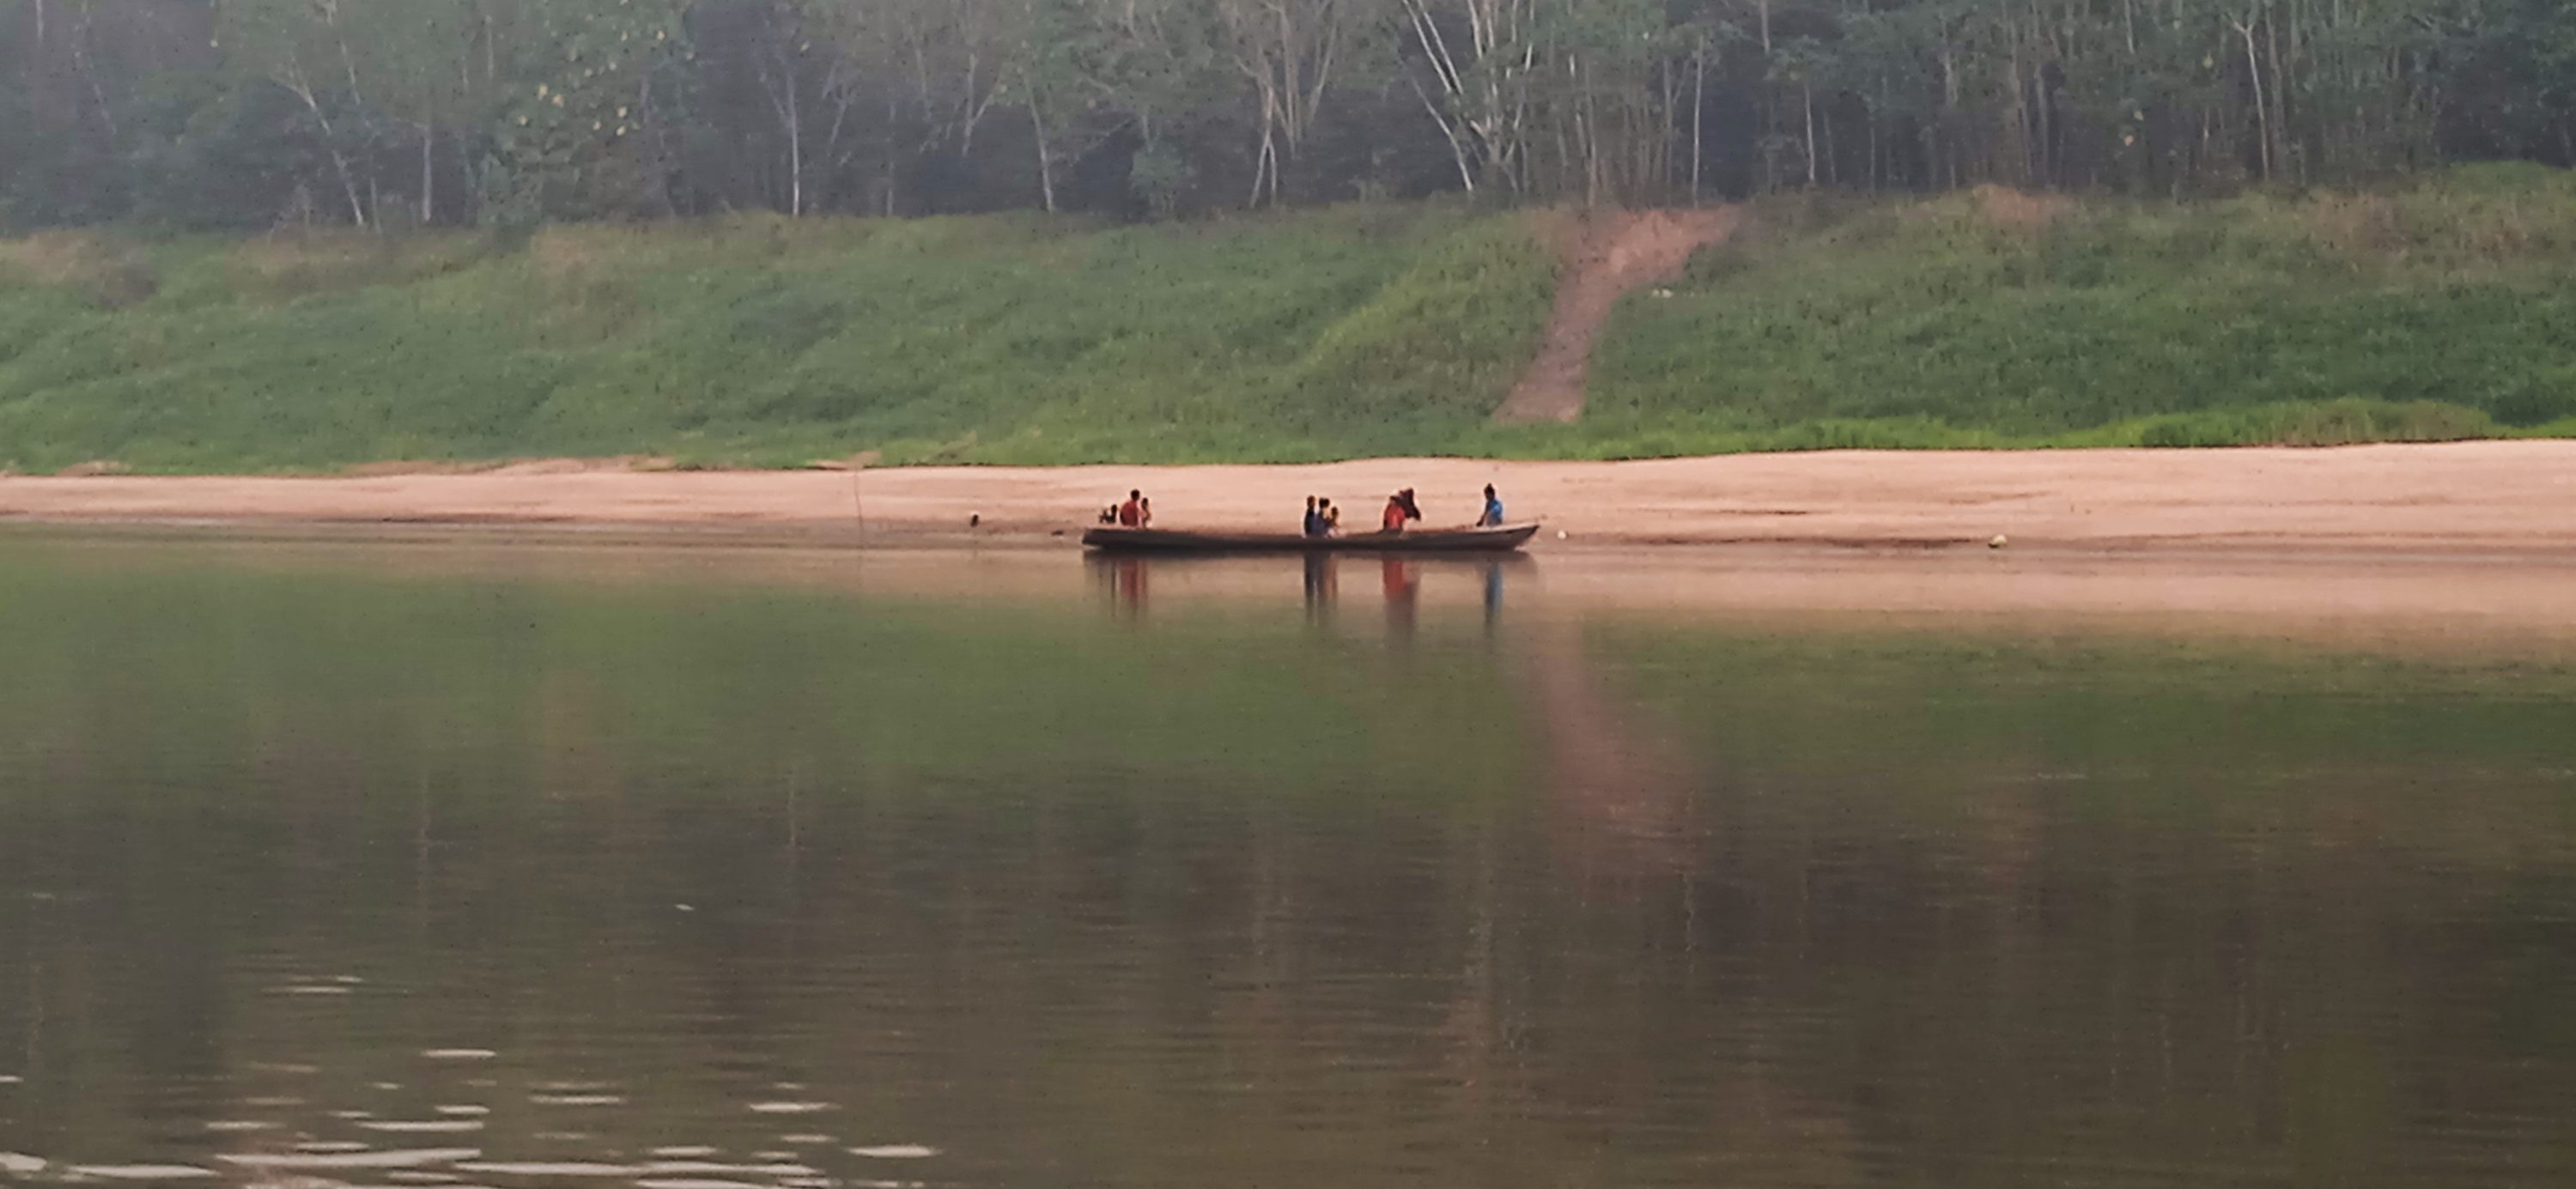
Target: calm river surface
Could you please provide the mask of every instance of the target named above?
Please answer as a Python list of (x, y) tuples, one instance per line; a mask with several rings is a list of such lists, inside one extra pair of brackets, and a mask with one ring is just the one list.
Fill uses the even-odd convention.
[(888, 558), (784, 551), (218, 543), (16, 534), (0, 542), (0, 1181), (702, 1189), (856, 1186), (2564, 1186), (2576, 1183), (2576, 645), (2282, 639), (2123, 625), (1622, 611), (1550, 590), (1578, 562), (1091, 565), (1066, 552)]

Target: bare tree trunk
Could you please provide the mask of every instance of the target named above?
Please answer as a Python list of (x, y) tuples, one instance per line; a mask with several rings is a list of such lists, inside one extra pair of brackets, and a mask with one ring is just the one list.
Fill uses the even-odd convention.
[(435, 128), (432, 123), (424, 122), (420, 125), (421, 143), (421, 192), (419, 202), (419, 221), (424, 226), (431, 225), (435, 216), (434, 193), (434, 150)]
[(801, 217), (804, 213), (805, 166), (801, 119), (801, 103), (792, 77), (789, 81), (787, 104), (788, 113), (787, 128), (790, 168), (790, 217)]
[(1802, 97), (1804, 113), (1806, 156), (1806, 179), (1808, 187), (1812, 189), (1818, 185), (1817, 150), (1817, 137), (1813, 106), (1813, 90), (1811, 81), (1802, 78)]
[(1036, 87), (1031, 85), (1029, 106), (1038, 161), (1043, 209), (1050, 214), (1058, 212), (1049, 142)]
[(289, 79), (279, 81), (304, 104), (322, 132), (325, 146), (344, 191), (355, 225), (362, 228), (369, 226), (366, 206), (361, 197), (348, 161), (338, 142), (333, 124), (318, 100), (318, 96), (298, 71)]
[(1702, 197), (1705, 86), (1707, 61), (1706, 47), (1702, 45), (1695, 56), (1694, 107), (1692, 122), (1691, 174), (1690, 178), (1692, 203), (1698, 204)]
[(2268, 182), (2273, 179), (2275, 170), (2270, 117), (2252, 23), (2231, 20), (2231, 24), (2242, 37), (2252, 83), (2257, 120), (2259, 159), (2263, 179)]
[(94, 68), (89, 50), (94, 10), (86, 1), (80, 9), (78, 22), (72, 33), (71, 45), (76, 67), (82, 79), (87, 85), (111, 144), (120, 134), (118, 123), (98, 74)]

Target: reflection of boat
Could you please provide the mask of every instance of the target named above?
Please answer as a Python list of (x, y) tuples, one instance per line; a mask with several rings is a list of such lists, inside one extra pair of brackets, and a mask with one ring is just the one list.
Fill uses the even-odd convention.
[(1360, 533), (1314, 538), (1295, 533), (1224, 532), (1108, 527), (1093, 528), (1083, 535), (1084, 545), (1102, 550), (1184, 553), (1345, 552), (1411, 553), (1420, 552), (1497, 552), (1518, 549), (1537, 533), (1537, 523), (1486, 528), (1413, 529), (1402, 533)]

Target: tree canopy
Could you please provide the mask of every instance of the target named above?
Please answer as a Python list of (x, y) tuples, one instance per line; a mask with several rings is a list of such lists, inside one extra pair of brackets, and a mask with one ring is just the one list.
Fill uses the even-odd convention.
[(916, 214), (1039, 208), (1147, 218), (1220, 208), (1465, 191), (1503, 201), (1668, 202), (1808, 187), (1933, 190), (1980, 184), (2161, 195), (2363, 180), (2468, 158), (2576, 163), (2576, 7), (2559, 0), (0, 0), (0, 226), (21, 228), (125, 220), (250, 229), (297, 222), (494, 224), (747, 210)]

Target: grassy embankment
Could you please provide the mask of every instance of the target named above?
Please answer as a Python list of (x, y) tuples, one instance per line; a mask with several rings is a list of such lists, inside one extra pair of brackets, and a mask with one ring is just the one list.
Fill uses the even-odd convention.
[(1022, 216), (894, 222), (752, 218), (676, 226), (558, 228), (509, 246), (470, 235), (280, 236), (239, 242), (82, 233), (0, 244), (0, 466), (45, 472), (97, 460), (152, 471), (303, 470), (377, 461), (657, 454), (684, 464), (786, 465), (877, 449), (886, 462), (1294, 461), (1391, 452), (1603, 457), (1842, 446), (2212, 445), (2576, 433), (2576, 175), (2478, 168), (2363, 196), (2252, 197), (2198, 205), (2042, 200), (1997, 193), (1901, 201), (1803, 200), (1763, 204), (1736, 243), (1704, 254), (1667, 292), (1630, 298), (1598, 348), (1591, 411), (1581, 425), (1493, 429), (1484, 419), (1534, 352), (1553, 289), (1542, 220), (1433, 206), (1350, 208), (1175, 227), (1118, 229)]
[(1116, 229), (1029, 217), (895, 221), (743, 219), (707, 224), (552, 229), (508, 248), (468, 235), (375, 239), (361, 235), (146, 243), (84, 234), (0, 245), (0, 285), (0, 464), (45, 471), (102, 459), (144, 470), (282, 470), (396, 459), (662, 455), (684, 464), (788, 465), (878, 449), (886, 462), (1303, 459), (1417, 449), (1477, 424), (1528, 357), (1549, 304), (1552, 263), (1527, 219), (1423, 207), (1350, 209), (1175, 228)]
[(1785, 204), (1761, 210), (1749, 235), (1699, 257), (1667, 297), (1631, 298), (1596, 355), (1588, 421), (1578, 439), (1539, 437), (1532, 446), (1586, 457), (1834, 447), (2199, 446), (2576, 435), (2576, 174), (2513, 166), (2462, 170), (2370, 195), (2255, 196), (2207, 204), (2069, 202), (1993, 192), (1898, 204)]

